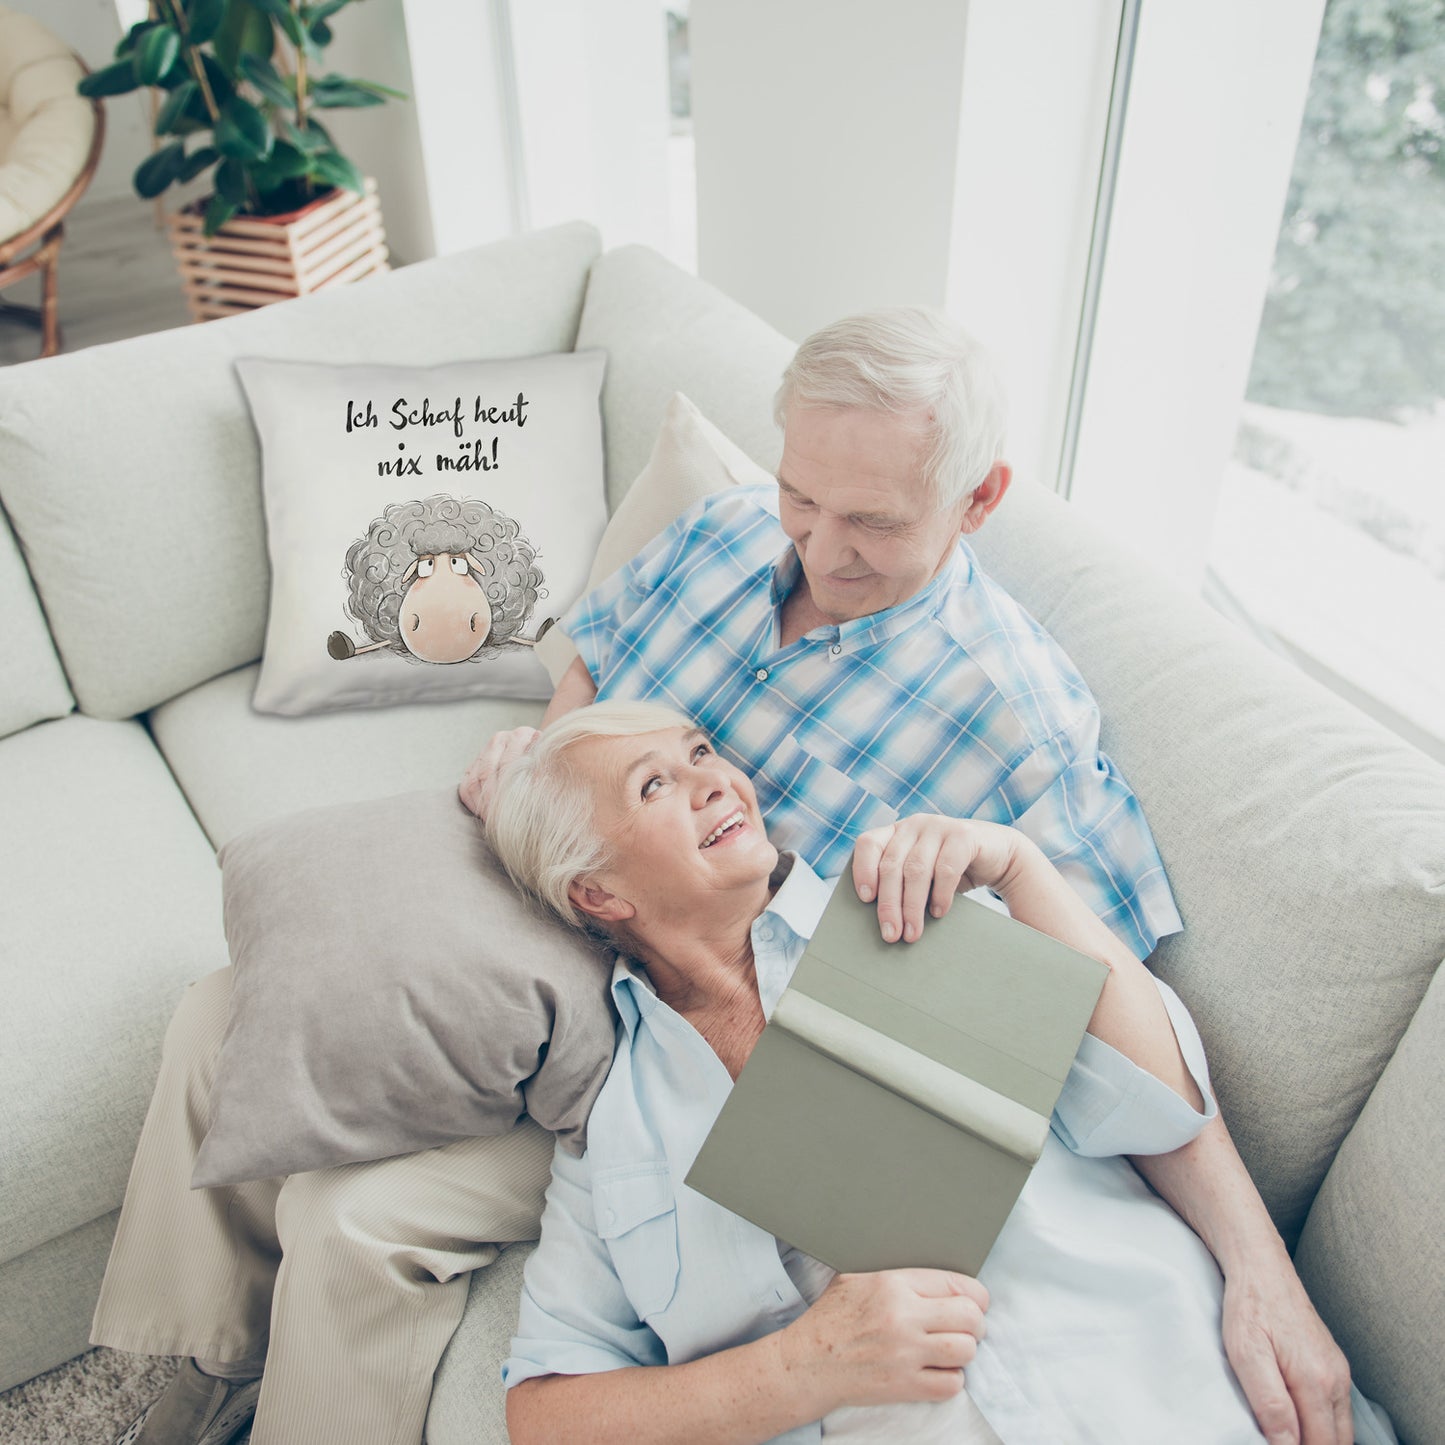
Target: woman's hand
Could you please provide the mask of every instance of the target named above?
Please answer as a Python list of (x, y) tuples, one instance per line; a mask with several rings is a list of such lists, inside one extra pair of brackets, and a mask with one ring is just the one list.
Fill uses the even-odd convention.
[(926, 911), (939, 918), (948, 912), (956, 893), (977, 887), (993, 887), (1002, 893), (1010, 884), (1025, 851), (1035, 846), (1017, 830), (998, 824), (921, 813), (860, 835), (853, 857), (853, 879), (859, 898), (868, 903), (876, 897), (882, 937), (887, 941), (915, 941), (921, 934)]
[(501, 767), (526, 751), (540, 734), (536, 728), (525, 726), (495, 734), (487, 743), (468, 769), (458, 788), (459, 796), (468, 809), (484, 822), (491, 805), (497, 772)]
[(990, 1302), (986, 1288), (970, 1276), (934, 1269), (915, 1268), (836, 1276), (812, 1307), (780, 1333), (779, 1346), (785, 1371), (816, 1388), (820, 1415), (839, 1406), (946, 1400), (963, 1390), (963, 1369), (972, 1362), (985, 1332), (984, 1314)]

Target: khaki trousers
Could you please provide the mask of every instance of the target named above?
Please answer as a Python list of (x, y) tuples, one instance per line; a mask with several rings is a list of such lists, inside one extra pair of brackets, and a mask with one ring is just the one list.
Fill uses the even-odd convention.
[(232, 1187), (191, 1191), (190, 1176), (207, 1125), (209, 1092), (228, 1015), (232, 971), (225, 968), (190, 987), (167, 1032), (158, 1081), (141, 1137), (93, 1324), (92, 1343), (132, 1352), (192, 1356), (221, 1363), (266, 1358), (252, 1445), (414, 1445), (421, 1441), (434, 1370), (465, 1308), (469, 1272), (493, 1261), (500, 1243), (536, 1239), (553, 1147), (552, 1136), (527, 1120), (502, 1137), (471, 1140), (409, 1156)]

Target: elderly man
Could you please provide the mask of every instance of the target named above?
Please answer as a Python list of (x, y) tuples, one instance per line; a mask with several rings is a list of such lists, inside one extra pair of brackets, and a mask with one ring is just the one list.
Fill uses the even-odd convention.
[[(1138, 802), (1097, 744), (1098, 710), (1079, 675), (1039, 626), (979, 570), (962, 538), (978, 529), (1008, 489), (998, 388), (975, 345), (926, 312), (897, 312), (840, 323), (805, 342), (785, 376), (777, 410), (786, 432), (778, 489), (738, 489), (688, 513), (564, 619), (582, 655), (558, 686), (546, 719), (607, 696), (657, 698), (698, 719), (729, 757), (754, 775), (771, 834), (821, 873), (838, 873), (857, 835), (903, 814), (926, 812), (1012, 823), (1028, 834), (1138, 958), (1181, 925)], [(220, 985), (208, 979), (191, 990), (173, 1023), (96, 1316), (93, 1341), (124, 1349), (191, 1356), (172, 1390), (124, 1437), (129, 1444), (227, 1441), (254, 1408), (253, 1445), (417, 1444), (422, 1434), (432, 1374), (465, 1305), (468, 1272), (490, 1262), (500, 1241), (535, 1238), (551, 1156), (551, 1137), (527, 1121), (507, 1135), (225, 1191), (187, 1189), (227, 1006)], [(1140, 1170), (1204, 1238), (1225, 1271), (1224, 1336), (1230, 1359), (1270, 1440), (1339, 1445), (1349, 1440), (1348, 1368), (1313, 1310), (1222, 1123), (1216, 1121), (1186, 1148), (1139, 1163)], [(492, 739), (461, 785), (464, 799), (483, 815), (493, 768), (535, 735), (529, 728)], [(880, 895), (880, 921), (898, 938), (912, 935), (908, 880)]]
[[(1044, 630), (979, 569), (965, 541), (1003, 500), (1012, 475), (1001, 459), (1003, 422), (998, 386), (977, 345), (932, 313), (903, 309), (846, 319), (804, 340), (784, 377), (774, 410), (785, 434), (777, 487), (720, 493), (682, 517), (630, 564), (577, 605), (563, 623), (582, 654), (559, 683), (546, 720), (598, 698), (653, 698), (697, 719), (728, 758), (753, 774), (771, 835), (822, 874), (839, 873), (854, 840), (866, 829), (918, 811), (1012, 823), (1032, 839), (1139, 959), (1181, 925), (1139, 803), (1098, 744), (1098, 710), (1082, 678)], [(1207, 1242), (1225, 1274), (1224, 1337), (1229, 1357), (1268, 1440), (1348, 1441), (1349, 1368), (1309, 1302), (1221, 1118), (1184, 1149), (1136, 1162), (1139, 1170)], [(527, 728), (492, 739), (462, 785), (463, 799), (484, 815), (492, 771), (536, 734)], [(912, 937), (901, 917), (883, 918), (885, 935)]]

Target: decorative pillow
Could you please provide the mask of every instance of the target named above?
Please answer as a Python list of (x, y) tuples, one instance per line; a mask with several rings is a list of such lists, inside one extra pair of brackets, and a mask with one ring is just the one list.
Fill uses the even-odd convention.
[[(680, 391), (671, 398), (648, 462), (622, 500), (604, 532), (583, 592), (589, 591), (630, 560), (677, 517), (704, 498), (729, 486), (775, 482), (775, 478), (730, 440)], [(578, 653), (560, 628), (551, 629), (536, 651), (556, 684)]]
[(222, 847), (224, 916), (234, 970), (230, 1018), (210, 1099), (210, 1123), (193, 1176), (193, 1188), (229, 1184), (405, 1153), (509, 1129), (524, 1111), (580, 1153), (588, 1112), (611, 1064), (615, 1023), (610, 1001), (611, 957), (579, 933), (527, 906), (497, 862), (472, 816), (449, 789), (307, 811), (255, 828)]
[(550, 695), (546, 672), (532, 652), (537, 639), (579, 594), (607, 519), (599, 399), (606, 353), (591, 351), (497, 361), (472, 361), (427, 368), (340, 366), (248, 359), (236, 363), (261, 443), (272, 589), (263, 661), (253, 699), (257, 711), (296, 715), (329, 709), (489, 696), (540, 698)]

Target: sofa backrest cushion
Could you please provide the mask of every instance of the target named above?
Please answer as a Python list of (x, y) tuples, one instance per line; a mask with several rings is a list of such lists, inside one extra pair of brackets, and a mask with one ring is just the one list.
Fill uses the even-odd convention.
[(1186, 926), (1159, 946), (1150, 963), (1187, 1001), (1203, 1033), (1224, 1116), (1285, 1238), (1293, 1241), (1337, 1149), (1368, 1098), (1445, 952), (1445, 891), (1440, 884), (1440, 839), (1445, 836), (1445, 770), (1309, 680), (1134, 558), (1051, 493), (1021, 483), (973, 540), (982, 565), (1048, 628), (1080, 668), (1101, 706), (1103, 748), (1119, 765), (1144, 805)]
[(1323, 1183), (1305, 1226), (1296, 1259), (1302, 1280), (1350, 1360), (1355, 1380), (1370, 1398), (1388, 1402), (1393, 1421), (1403, 1440), (1445, 1440), (1445, 1204), (1445, 1149), (1441, 1148), (1441, 1120), (1445, 1113), (1445, 971), (1439, 970), (1410, 1026)]
[(607, 253), (592, 268), (576, 346), (605, 348), (609, 358), (602, 396), (609, 499), (613, 511), (646, 464), (672, 395), (681, 390), (712, 423), (770, 473), (781, 453), (781, 435), (772, 422), (772, 398), (795, 345), (739, 304), (642, 246), (627, 246)]
[(106, 718), (126, 717), (256, 658), (261, 651), (269, 584), (256, 437), (231, 360), (242, 355), (328, 362), (369, 362), (420, 365), (568, 350), (574, 342), (589, 265), (600, 247), (592, 227), (575, 224), (478, 249), (236, 318), (61, 356), (10, 370), (0, 405), (0, 495), (22, 542), (72, 687), (82, 711)]
[(75, 706), (23, 558), (8, 523), (0, 514), (0, 616), (5, 623), (0, 629), (0, 738), (39, 722), (67, 715)]

